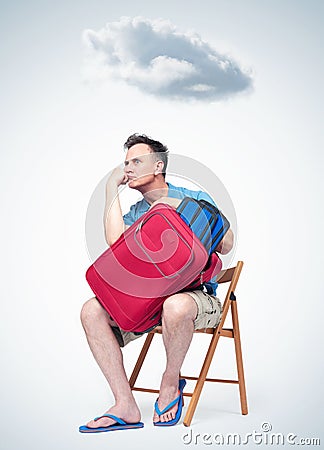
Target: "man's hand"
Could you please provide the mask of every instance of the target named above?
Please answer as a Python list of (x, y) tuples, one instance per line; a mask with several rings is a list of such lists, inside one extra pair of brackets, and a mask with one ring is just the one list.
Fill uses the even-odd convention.
[(107, 244), (111, 246), (119, 237), (125, 229), (121, 207), (119, 197), (118, 187), (123, 184), (127, 183), (128, 179), (121, 165), (115, 168), (110, 175), (107, 181), (106, 186), (106, 202), (104, 216), (104, 220), (105, 236)]
[(182, 200), (177, 198), (165, 197), (165, 196), (155, 201), (151, 204), (150, 209), (157, 204), (162, 203), (167, 204), (176, 209), (178, 207)]
[(128, 180), (128, 178), (126, 174), (121, 166), (117, 166), (112, 172), (109, 177), (107, 181), (107, 186), (110, 185), (114, 185), (118, 187), (118, 186), (126, 184)]

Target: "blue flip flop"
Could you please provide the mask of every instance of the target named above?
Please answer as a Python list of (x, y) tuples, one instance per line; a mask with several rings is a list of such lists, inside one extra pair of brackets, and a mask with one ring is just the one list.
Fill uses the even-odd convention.
[(82, 433), (93, 433), (106, 432), (119, 430), (130, 429), (141, 428), (145, 427), (143, 422), (132, 423), (128, 423), (114, 415), (110, 414), (105, 414), (97, 417), (93, 420), (95, 421), (101, 419), (99, 418), (107, 417), (112, 419), (116, 421), (114, 424), (104, 427), (93, 428), (85, 426), (80, 426), (78, 430)]
[(156, 401), (154, 406), (156, 413), (160, 416), (164, 414), (174, 406), (178, 403), (178, 407), (175, 418), (167, 422), (154, 422), (155, 427), (156, 426), (172, 426), (176, 424), (177, 424), (180, 419), (182, 411), (183, 403), (183, 390), (186, 384), (186, 380), (184, 379), (180, 379), (179, 382), (179, 392), (180, 390), (179, 396), (168, 405), (161, 411), (158, 406), (158, 398)]

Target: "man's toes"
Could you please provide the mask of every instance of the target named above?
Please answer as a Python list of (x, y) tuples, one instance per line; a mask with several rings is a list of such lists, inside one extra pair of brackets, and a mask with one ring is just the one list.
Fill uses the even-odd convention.
[(102, 418), (95, 421), (96, 420), (91, 420), (86, 426), (90, 428), (98, 428), (107, 426), (111, 424), (112, 423), (111, 419), (107, 418)]
[(94, 428), (98, 426), (92, 419), (88, 424), (87, 422), (87, 426), (91, 428)]
[(176, 415), (176, 411), (169, 411), (160, 416), (155, 412), (154, 413), (153, 418), (153, 422), (168, 422), (174, 419)]
[(159, 416), (156, 412), (157, 411), (154, 411), (153, 420), (155, 422), (156, 422), (160, 421), (160, 417)]
[(168, 415), (168, 421), (172, 420), (174, 417), (174, 413), (172, 412), (171, 411)]
[(162, 416), (163, 418), (162, 422), (163, 420), (163, 422), (167, 422), (171, 420), (172, 418), (170, 413), (166, 413)]

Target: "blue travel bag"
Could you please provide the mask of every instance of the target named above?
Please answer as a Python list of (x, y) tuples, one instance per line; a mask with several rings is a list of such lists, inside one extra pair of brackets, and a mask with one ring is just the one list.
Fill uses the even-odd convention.
[(230, 224), (228, 220), (217, 207), (205, 200), (197, 200), (190, 197), (185, 197), (176, 210), (179, 215), (192, 230), (205, 247), (209, 255), (215, 252), (217, 247), (230, 227)]

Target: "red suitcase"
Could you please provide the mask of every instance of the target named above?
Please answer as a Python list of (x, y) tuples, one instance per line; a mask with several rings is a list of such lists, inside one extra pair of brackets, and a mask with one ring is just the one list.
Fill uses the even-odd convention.
[(195, 235), (179, 216), (173, 208), (165, 204), (157, 204), (146, 213), (121, 235), (119, 239), (98, 258), (89, 268), (86, 273), (86, 279), (99, 301), (123, 331), (131, 331), (144, 332), (158, 324), (160, 320), (163, 301), (170, 295), (183, 289), (194, 282), (201, 274), (201, 281), (207, 281), (221, 269), (221, 263), (216, 254), (209, 262), (209, 270), (204, 271), (208, 259), (208, 255), (204, 247)]

